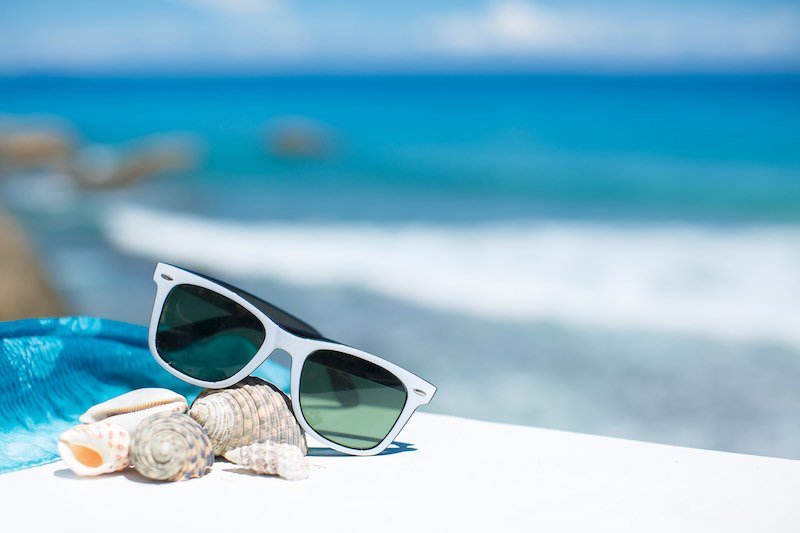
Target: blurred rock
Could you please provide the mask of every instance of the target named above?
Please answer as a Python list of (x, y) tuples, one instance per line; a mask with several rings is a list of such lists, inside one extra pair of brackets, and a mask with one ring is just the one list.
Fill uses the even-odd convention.
[(0, 173), (29, 173), (28, 171), (53, 171), (70, 176), (76, 184), (83, 187), (108, 188), (128, 186), (163, 173), (182, 172), (195, 169), (199, 164), (200, 142), (193, 135), (169, 133), (151, 136), (122, 147), (98, 144), (80, 145), (79, 138), (71, 124), (57, 117), (49, 116), (22, 116), (0, 115)]
[(55, 130), (22, 128), (0, 130), (0, 169), (10, 171), (45, 168), (54, 169), (61, 169), (66, 167), (66, 163), (73, 153), (75, 145), (74, 139), (67, 133)]
[(199, 161), (199, 143), (192, 136), (160, 135), (142, 140), (132, 147), (121, 149), (113, 146), (93, 144), (81, 149), (71, 163), (69, 172), (78, 184), (85, 187), (106, 188), (128, 186), (163, 173), (174, 172), (183, 172), (195, 169)]
[(35, 255), (17, 224), (8, 216), (0, 211), (0, 321), (4, 321), (29, 317), (60, 316), (65, 314), (65, 308), (56, 293), (46, 279)]
[(314, 120), (305, 118), (284, 118), (269, 123), (266, 128), (265, 148), (268, 154), (274, 157), (297, 159), (316, 159), (329, 157), (333, 153), (335, 146), (334, 133), (330, 128)]

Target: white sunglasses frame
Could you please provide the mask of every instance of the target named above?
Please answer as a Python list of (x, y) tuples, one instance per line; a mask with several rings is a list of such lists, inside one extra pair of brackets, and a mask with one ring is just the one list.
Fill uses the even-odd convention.
[[(290, 394), (294, 414), (302, 428), (316, 440), (335, 450), (349, 455), (368, 456), (380, 454), (391, 444), (418, 407), (428, 404), (436, 392), (436, 387), (412, 373), (375, 355), (335, 342), (300, 337), (282, 328), (247, 300), (235, 292), (203, 276), (160, 261), (156, 266), (153, 279), (158, 286), (149, 327), (148, 342), (151, 353), (159, 365), (177, 378), (194, 385), (207, 388), (225, 388), (241, 381), (263, 364), (275, 350), (283, 350), (291, 356), (290, 392), (298, 391), (303, 365), (308, 356), (319, 350), (331, 350), (351, 355), (372, 363), (390, 372), (402, 382), (406, 389), (406, 402), (395, 424), (383, 440), (375, 447), (363, 450), (345, 447), (326, 438), (313, 429), (303, 415), (298, 394)], [(156, 348), (156, 334), (163, 307), (170, 290), (179, 285), (190, 285), (204, 288), (226, 297), (249, 311), (263, 324), (266, 334), (264, 343), (246, 366), (230, 378), (219, 381), (209, 381), (199, 380), (178, 371), (161, 358)]]

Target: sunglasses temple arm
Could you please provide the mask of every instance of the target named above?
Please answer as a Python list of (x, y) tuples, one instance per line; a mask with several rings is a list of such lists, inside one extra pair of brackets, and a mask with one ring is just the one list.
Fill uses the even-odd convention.
[(186, 271), (212, 282), (223, 287), (240, 296), (262, 312), (283, 329), (304, 338), (331, 341), (323, 336), (317, 329), (293, 315), (246, 291), (222, 281), (200, 273), (189, 270)]

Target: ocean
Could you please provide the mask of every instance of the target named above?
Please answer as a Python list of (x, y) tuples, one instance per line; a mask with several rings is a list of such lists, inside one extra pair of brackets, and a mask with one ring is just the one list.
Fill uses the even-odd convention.
[[(191, 139), (203, 161), (196, 170), (156, 178), (124, 190), (87, 191), (50, 172), (8, 176), (0, 189), (0, 199), (26, 224), (51, 276), (76, 312), (146, 324), (154, 288), (150, 279), (154, 260), (168, 260), (229, 280), (305, 318), (328, 336), (389, 358), (439, 386), (431, 411), (500, 421), (732, 451), (800, 458), (800, 386), (800, 75), (589, 76), (562, 75), (205, 77), (203, 78), (81, 78), (29, 77), (0, 79), (0, 114), (36, 122), (59, 120), (91, 145), (118, 147), (167, 131)], [(324, 149), (313, 157), (284, 157), (264, 149), (270, 132), (291, 123), (324, 138)]]

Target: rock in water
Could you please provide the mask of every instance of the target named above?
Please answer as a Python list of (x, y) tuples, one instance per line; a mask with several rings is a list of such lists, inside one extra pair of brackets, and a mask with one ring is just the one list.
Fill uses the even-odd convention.
[(65, 314), (65, 309), (55, 292), (45, 277), (33, 252), (22, 232), (13, 220), (0, 211), (0, 296), (0, 321), (5, 321), (31, 317), (50, 316), (60, 316)]
[(68, 132), (57, 129), (44, 127), (19, 127), (0, 128), (0, 174), (3, 170), (50, 169), (60, 170), (64, 168), (75, 147), (75, 140)]

